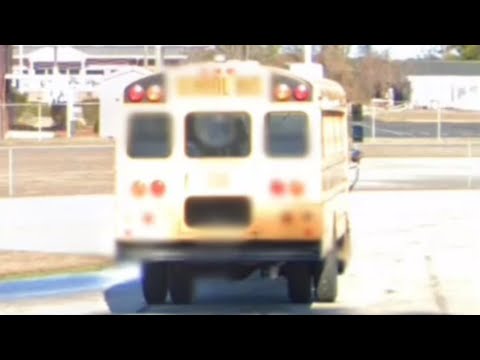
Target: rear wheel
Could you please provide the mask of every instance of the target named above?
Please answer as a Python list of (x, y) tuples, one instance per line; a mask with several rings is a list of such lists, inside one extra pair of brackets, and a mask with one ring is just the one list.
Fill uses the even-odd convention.
[(338, 274), (343, 275), (347, 268), (348, 262), (351, 256), (351, 237), (350, 222), (347, 216), (346, 225), (346, 229), (345, 233), (342, 238), (339, 242), (338, 255)]
[(179, 265), (171, 265), (169, 273), (169, 284), (170, 296), (174, 304), (181, 305), (187, 305), (192, 303), (194, 299), (195, 291), (195, 287), (194, 278), (192, 270), (185, 266)]
[(312, 282), (311, 271), (308, 264), (295, 263), (297, 264), (289, 264), (285, 270), (287, 279), (288, 287), (288, 294), (290, 301), (296, 304), (307, 304), (311, 302), (312, 294)]
[(318, 301), (324, 303), (332, 303), (336, 301), (338, 290), (338, 269), (339, 267), (336, 252), (331, 252), (326, 258), (323, 262), (321, 266), (317, 269), (318, 272), (315, 277), (315, 295)]
[(166, 300), (168, 287), (167, 286), (167, 265), (160, 263), (142, 263), (142, 288), (145, 300), (148, 305), (155, 305), (164, 304)]

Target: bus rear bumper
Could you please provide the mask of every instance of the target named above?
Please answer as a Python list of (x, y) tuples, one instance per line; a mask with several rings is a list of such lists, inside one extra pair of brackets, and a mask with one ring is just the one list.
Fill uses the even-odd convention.
[(195, 244), (170, 244), (148, 243), (134, 243), (117, 241), (116, 250), (117, 261), (127, 261), (192, 262), (224, 263), (239, 262), (314, 262), (319, 260), (321, 255), (320, 247), (319, 243), (256, 243), (201, 245)]

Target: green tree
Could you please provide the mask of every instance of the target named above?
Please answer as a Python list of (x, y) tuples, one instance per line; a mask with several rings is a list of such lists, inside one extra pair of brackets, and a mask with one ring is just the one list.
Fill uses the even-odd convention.
[(457, 58), (463, 60), (480, 60), (480, 45), (447, 45), (445, 48), (446, 57), (451, 58)]

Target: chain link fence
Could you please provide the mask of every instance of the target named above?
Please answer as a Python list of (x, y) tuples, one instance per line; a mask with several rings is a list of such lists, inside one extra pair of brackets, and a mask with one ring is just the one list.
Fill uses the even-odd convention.
[(60, 146), (30, 146), (18, 147), (0, 146), (0, 197), (58, 196), (112, 194), (114, 189), (114, 145), (87, 145), (75, 146), (68, 145)]
[(447, 140), (449, 139), (470, 140), (468, 139), (480, 140), (480, 111), (470, 111), (439, 107), (427, 109), (412, 108), (409, 104), (404, 103), (393, 106), (384, 106), (376, 103), (375, 106), (364, 106), (363, 111), (364, 119), (357, 125), (363, 125), (365, 140), (400, 139)]
[(62, 104), (54, 105), (43, 103), (20, 103), (0, 104), (7, 115), (8, 123), (6, 127), (5, 138), (16, 138), (25, 139), (40, 138), (38, 139), (62, 137), (97, 136), (100, 119), (100, 107), (98, 102), (84, 102), (73, 104), (73, 109), (70, 119), (70, 124), (67, 123), (67, 106)]

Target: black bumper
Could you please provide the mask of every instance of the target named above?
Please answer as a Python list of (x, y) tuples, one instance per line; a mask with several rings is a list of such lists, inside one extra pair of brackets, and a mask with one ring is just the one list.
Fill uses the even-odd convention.
[(122, 261), (153, 261), (176, 262), (180, 261), (197, 262), (223, 262), (227, 263), (232, 262), (277, 262), (318, 261), (321, 255), (319, 243), (290, 243), (286, 244), (280, 243), (255, 243), (203, 245), (193, 244), (176, 244), (130, 243), (117, 241), (117, 260)]

